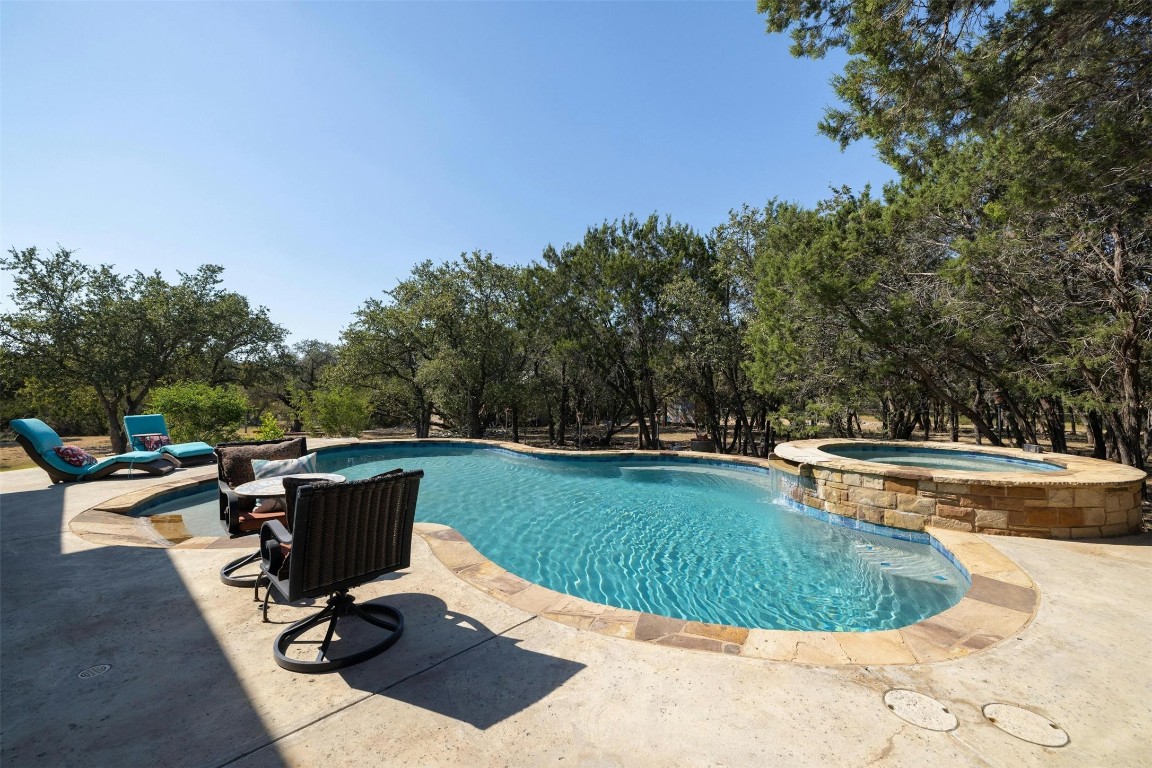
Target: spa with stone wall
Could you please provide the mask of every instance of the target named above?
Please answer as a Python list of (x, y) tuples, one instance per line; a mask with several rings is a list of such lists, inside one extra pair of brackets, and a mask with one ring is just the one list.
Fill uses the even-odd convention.
[[(1063, 454), (1042, 454), (1043, 460), (1064, 467), (1061, 471), (1038, 473), (1010, 471), (993, 473), (904, 467), (839, 457), (819, 450), (823, 446), (852, 442), (841, 440), (800, 440), (777, 446), (770, 465), (794, 479), (784, 483), (785, 492), (798, 503), (833, 514), (907, 530), (922, 530), (927, 526), (982, 533), (1067, 539), (1114, 537), (1140, 532), (1144, 473), (1129, 466)], [(962, 445), (954, 450), (1036, 461), (1039, 456), (1016, 450)], [(900, 442), (900, 446), (919, 445), (934, 449), (951, 448), (956, 444)]]

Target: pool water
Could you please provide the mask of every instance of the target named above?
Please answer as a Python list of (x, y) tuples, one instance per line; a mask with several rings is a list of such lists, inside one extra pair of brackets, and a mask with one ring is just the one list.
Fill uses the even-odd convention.
[(1063, 471), (1063, 467), (1041, 461), (1035, 461), (972, 451), (958, 451), (943, 449), (881, 445), (844, 444), (820, 447), (822, 451), (842, 458), (932, 469), (978, 472), (1044, 472)]
[[(319, 453), (319, 469), (359, 480), (398, 467), (423, 470), (416, 520), (451, 525), (488, 558), (518, 576), (554, 590), (604, 604), (683, 619), (764, 629), (865, 631), (903, 627), (949, 608), (965, 594), (969, 582), (948, 560), (930, 546), (834, 526), (787, 508), (767, 471), (722, 464), (655, 459), (537, 458), (499, 449), (427, 444), (371, 447), (355, 446)], [(145, 514), (180, 511), (194, 534), (195, 518), (206, 518), (219, 534), (214, 490), (150, 509)]]

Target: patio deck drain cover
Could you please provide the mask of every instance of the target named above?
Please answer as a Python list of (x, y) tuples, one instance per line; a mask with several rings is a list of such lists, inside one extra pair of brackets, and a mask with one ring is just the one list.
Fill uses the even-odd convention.
[(110, 665), (104, 664), (100, 664), (88, 668), (82, 671), (78, 674), (78, 678), (83, 679), (89, 679), (103, 674), (110, 669)]
[(987, 720), (1010, 735), (1025, 741), (1045, 747), (1062, 747), (1068, 744), (1070, 739), (1067, 733), (1055, 723), (1032, 711), (1013, 705), (998, 703), (984, 705), (982, 711)]
[(891, 711), (905, 721), (922, 728), (935, 731), (950, 731), (958, 727), (958, 720), (942, 703), (931, 697), (914, 691), (903, 689), (891, 689), (884, 694), (884, 702)]

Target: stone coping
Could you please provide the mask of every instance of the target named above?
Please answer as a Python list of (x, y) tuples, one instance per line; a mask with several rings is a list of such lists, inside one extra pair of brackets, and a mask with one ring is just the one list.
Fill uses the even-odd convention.
[(491, 562), (450, 526), (420, 522), (415, 529), (445, 566), (469, 584), (514, 607), (577, 629), (653, 644), (810, 665), (904, 665), (947, 661), (968, 656), (1018, 634), (1033, 620), (1039, 605), (1039, 592), (1027, 574), (1011, 560), (976, 535), (948, 530), (934, 530), (930, 532), (971, 576), (971, 589), (958, 603), (940, 614), (900, 629), (865, 632), (843, 632), (751, 629), (683, 620), (599, 604), (558, 592), (528, 581)]
[[(653, 644), (811, 665), (890, 665), (932, 663), (957, 659), (995, 645), (1019, 633), (1032, 621), (1039, 606), (1039, 592), (1027, 574), (1015, 563), (975, 534), (939, 529), (927, 531), (971, 578), (971, 589), (957, 604), (941, 613), (905, 628), (868, 632), (831, 632), (753, 629), (682, 620), (594, 603), (529, 582), (491, 562), (450, 526), (419, 522), (414, 529), (445, 567), (467, 583), (516, 608), (577, 629)], [(168, 479), (103, 502), (78, 514), (69, 525), (74, 534), (100, 544), (180, 549), (253, 548), (250, 538), (192, 537), (178, 516), (132, 517), (132, 511), (139, 505), (214, 487), (215, 477)], [(434, 439), (367, 441), (361, 444), (380, 444), (445, 442), (502, 448), (518, 452), (569, 456), (654, 457), (678, 457), (687, 452), (617, 451), (575, 452), (540, 449), (490, 441)], [(695, 459), (768, 467), (768, 460), (689, 453)]]
[[(1146, 473), (1136, 468), (1103, 460), (1060, 453), (1031, 453), (1012, 448), (944, 442), (868, 440), (842, 438), (827, 438), (793, 441), (776, 445), (774, 455), (792, 464), (818, 466), (827, 469), (888, 476), (902, 479), (980, 485), (1064, 487), (1110, 486), (1144, 481)], [(821, 450), (826, 447), (846, 444), (875, 445), (972, 453), (1057, 465), (1063, 470), (1041, 473), (1010, 469), (994, 472), (980, 472), (950, 469), (935, 469), (905, 466), (842, 457)]]

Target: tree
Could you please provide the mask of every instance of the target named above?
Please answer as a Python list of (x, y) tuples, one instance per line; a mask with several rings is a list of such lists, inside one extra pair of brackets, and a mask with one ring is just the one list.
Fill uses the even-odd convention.
[(253, 398), (256, 412), (261, 412), (270, 402), (278, 403), (282, 412), (289, 416), (289, 430), (300, 432), (303, 428), (303, 403), (320, 387), (322, 376), (338, 362), (341, 350), (338, 345), (317, 340), (304, 340), (293, 345), (291, 350), (277, 345), (275, 362), (266, 366), (262, 363), (256, 367), (263, 373), (255, 382), (250, 381), (247, 385), (249, 393)]
[(370, 298), (356, 312), (356, 318), (342, 334), (344, 365), (349, 374), (366, 383), (372, 383), (378, 391), (388, 391), (391, 407), (398, 411), (402, 419), (414, 424), (417, 438), (428, 438), (434, 407), (431, 385), (424, 377), (425, 367), (435, 354), (435, 327), (426, 323), (414, 305), (419, 296), (405, 281), (389, 294), (390, 302)]
[(177, 283), (168, 283), (159, 273), (119, 276), (108, 266), (92, 267), (77, 260), (71, 251), (60, 249), (43, 255), (35, 247), (19, 251), (11, 249), (0, 265), (13, 274), (13, 311), (0, 315), (0, 336), (26, 376), (92, 390), (102, 409), (114, 451), (127, 449), (120, 422), (123, 415), (136, 413), (154, 387), (175, 380), (180, 371), (193, 369), (207, 348), (215, 360), (259, 354), (265, 344), (281, 342), (285, 331), (271, 322), (264, 307), (252, 311), (244, 298), (220, 289), (222, 267), (207, 265), (190, 274), (181, 273)]
[(502, 406), (499, 387), (519, 380), (523, 358), (514, 314), (522, 287), (518, 269), (496, 263), (491, 255), (477, 251), (436, 267), (429, 261), (417, 266), (410, 277), (388, 293), (389, 301), (368, 300), (357, 313), (357, 320), (344, 332), (344, 365), (351, 374), (374, 380), (380, 388), (390, 381), (402, 381), (410, 396), (408, 407), (419, 437), (427, 436), (432, 414), (436, 412), (451, 426), (462, 427), (468, 437), (483, 437), (487, 423)]
[[(907, 2), (903, 0), (759, 0), (770, 32), (792, 31), (795, 54), (820, 58), (832, 47), (844, 47), (852, 57), (833, 83), (845, 106), (829, 110), (820, 128), (843, 145), (865, 136), (876, 141), (880, 154), (900, 171), (907, 194), (934, 199), (936, 209), (920, 209), (938, 222), (949, 217), (956, 226), (937, 227), (936, 246), (956, 262), (948, 270), (954, 286), (977, 286), (987, 297), (982, 307), (971, 292), (960, 299), (984, 315), (1005, 313), (1009, 323), (1003, 338), (1018, 352), (1041, 356), (1048, 366), (1022, 365), (1037, 380), (1031, 390), (1050, 402), (1058, 387), (1067, 386), (1107, 427), (1118, 460), (1141, 466), (1146, 435), (1141, 372), (1148, 336), (1152, 263), (1147, 233), (1152, 213), (1152, 187), (1147, 170), (1152, 164), (1152, 13), (1146, 0), (1021, 0), (1007, 7), (985, 0)], [(1029, 378), (1012, 372), (1019, 386)]]
[(688, 227), (667, 220), (662, 223), (654, 213), (643, 222), (632, 216), (588, 230), (581, 244), (567, 246), (558, 252), (550, 246), (544, 253), (545, 262), (555, 272), (558, 283), (565, 288), (554, 309), (565, 323), (563, 338), (579, 351), (597, 376), (631, 407), (631, 418), (639, 425), (640, 448), (659, 447), (653, 422), (670, 390), (662, 374), (666, 371), (669, 352), (670, 313), (663, 294), (677, 275), (694, 263), (707, 260), (707, 243)]

